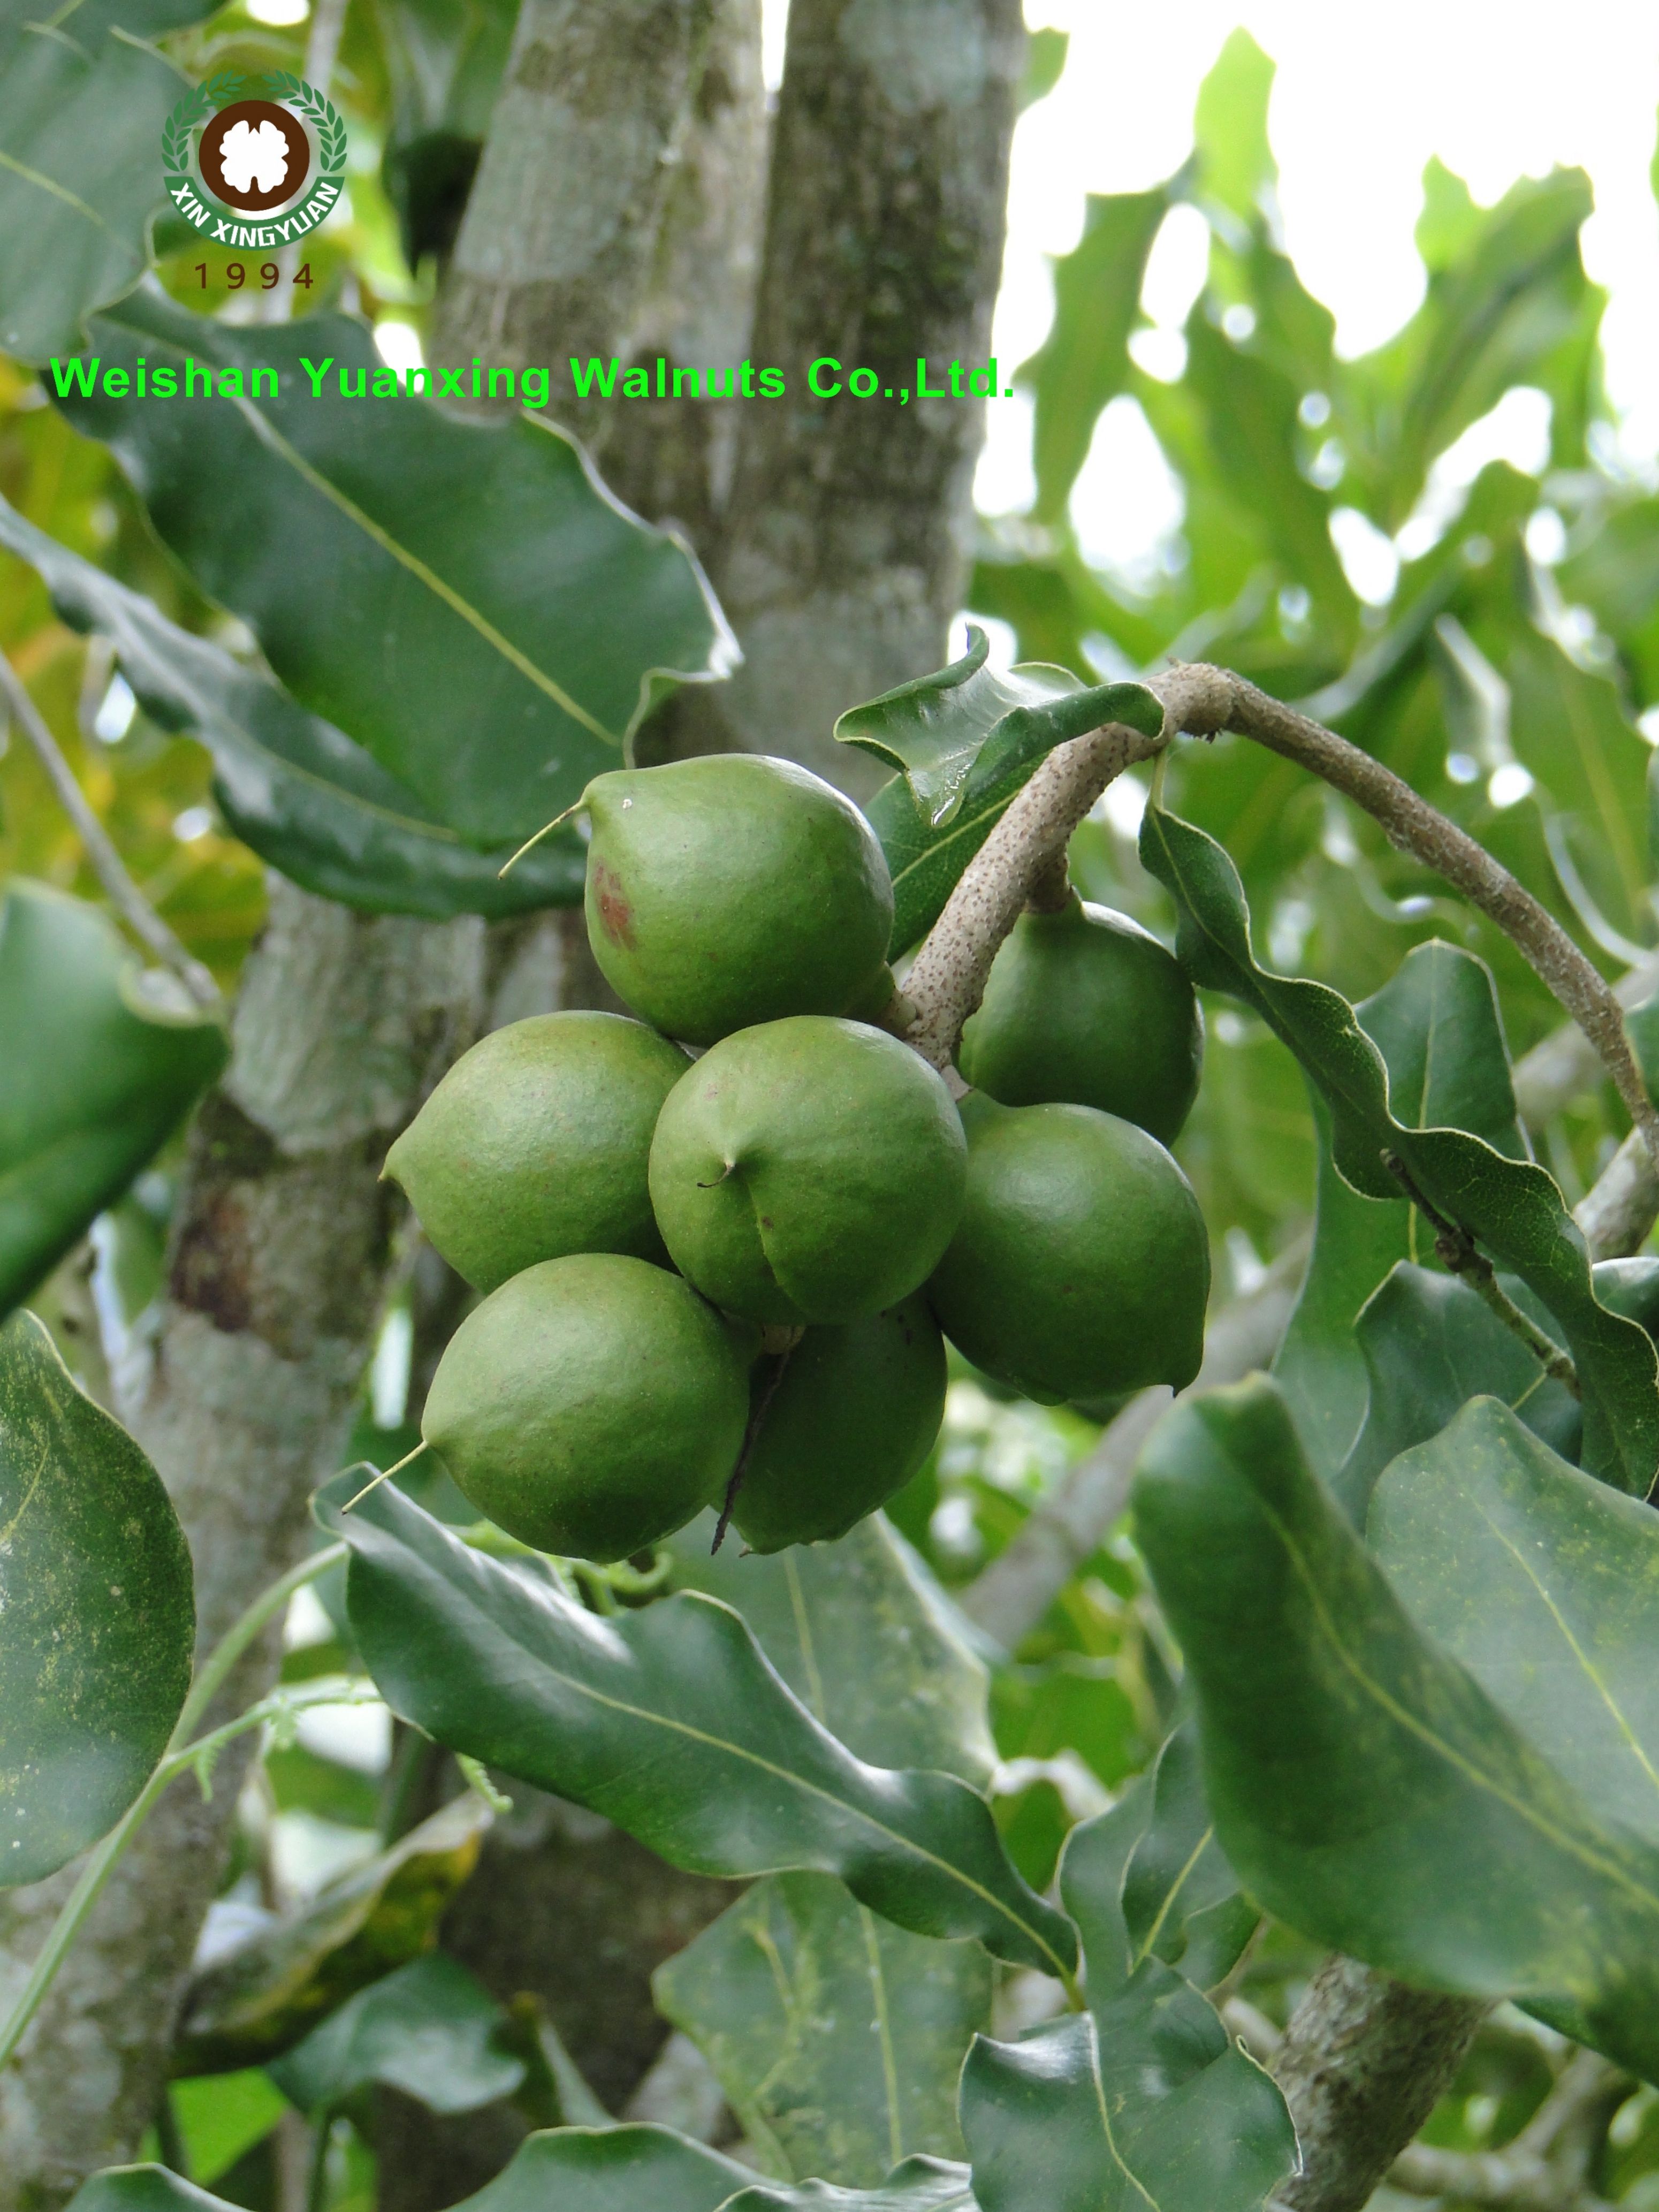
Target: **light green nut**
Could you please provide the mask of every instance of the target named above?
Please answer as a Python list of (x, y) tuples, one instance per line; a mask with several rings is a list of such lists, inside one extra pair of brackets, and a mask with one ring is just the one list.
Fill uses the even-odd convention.
[(882, 848), (859, 809), (832, 787), (791, 762), (732, 753), (604, 775), (589, 784), (581, 799), (591, 823), (585, 909), (594, 959), (626, 1004), (666, 1035), (708, 1045), (740, 1028), (795, 1014), (850, 1012), (890, 995), (880, 985), (894, 909), (891, 884)]
[(760, 1358), (751, 1376), (753, 1439), (733, 1511), (734, 1525), (751, 1550), (769, 1553), (790, 1545), (837, 1539), (895, 1494), (920, 1468), (938, 1437), (945, 1402), (946, 1364), (943, 1339), (924, 1299), (916, 1296), (891, 1310), (845, 1327), (810, 1328), (787, 1357)]
[(651, 1149), (650, 1190), (659, 1224), (676, 1266), (720, 1308), (760, 1322), (846, 1324), (899, 1304), (925, 1279), (948, 1244), (962, 1205), (966, 1148), (957, 1110), (939, 1074), (893, 1036), (848, 1020), (802, 1016), (743, 1030), (716, 1045), (683, 1079), (664, 1107)]
[(444, 1352), (425, 1403), (422, 1433), (470, 1502), (513, 1537), (544, 1551), (609, 1563), (643, 1550), (690, 1521), (734, 1469), (748, 1419), (750, 1341), (726, 1324), (684, 1280), (638, 1258), (589, 1254), (542, 1262), (518, 1274), (488, 1297), (463, 1322)]
[(388, 1154), (386, 1173), (404, 1188), (434, 1249), (473, 1286), (489, 1291), (536, 1262), (584, 1251), (618, 1253), (661, 1261), (665, 1257), (647, 1194), (647, 1159), (660, 1105), (688, 1068), (685, 1054), (641, 1023), (601, 1012), (569, 1011), (520, 1020), (491, 1033), (456, 1061)]
[(1210, 1273), (1206, 1229), (1192, 1188), (1167, 1150), (1134, 1124), (1086, 1107), (1055, 1103), (1009, 1109), (975, 1093), (962, 1105), (969, 1147), (967, 1192), (958, 1231), (928, 1286), (928, 1296), (944, 1331), (966, 1358), (992, 1376), (1041, 1401), (1093, 1401), (1160, 1382), (1182, 1388), (1198, 1372)]
[(1064, 908), (1052, 914), (1024, 913), (996, 954), (980, 1009), (965, 1024), (957, 1063), (964, 1079), (1006, 1106), (1063, 1102), (1090, 1106), (1133, 1121), (1166, 1145), (1180, 1132), (1195, 1097), (1202, 1064), (1202, 1021), (1192, 986), (1174, 956), (1130, 917), (1082, 901), (1073, 894)]

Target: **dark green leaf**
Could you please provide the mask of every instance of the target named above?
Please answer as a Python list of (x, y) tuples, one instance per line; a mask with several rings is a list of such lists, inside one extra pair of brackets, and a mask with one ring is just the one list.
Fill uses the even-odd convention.
[(1036, 519), (1052, 524), (1064, 518), (1070, 491), (1087, 455), (1097, 416), (1123, 388), (1128, 374), (1127, 343), (1139, 316), (1139, 303), (1148, 255), (1173, 198), (1170, 185), (1159, 185), (1142, 193), (1086, 197), (1083, 236), (1073, 252), (1054, 261), (1054, 314), (1050, 333), (1039, 350), (1020, 367), (1017, 380), (1033, 392), (1036, 410), (1033, 459), (1037, 487)]
[(1197, 980), (1252, 1005), (1300, 1060), (1332, 1110), (1336, 1167), (1361, 1194), (1385, 1198), (1400, 1187), (1382, 1162), (1386, 1152), (1398, 1156), (1430, 1202), (1470, 1232), (1491, 1257), (1523, 1279), (1559, 1322), (1577, 1365), (1583, 1395), (1585, 1463), (1592, 1472), (1636, 1494), (1646, 1494), (1659, 1463), (1659, 1371), (1651, 1342), (1636, 1324), (1605, 1310), (1594, 1296), (1586, 1249), (1552, 1178), (1539, 1166), (1508, 1158), (1479, 1137), (1455, 1129), (1411, 1130), (1389, 1114), (1385, 1064), (1346, 1000), (1321, 982), (1272, 975), (1257, 965), (1251, 948), (1249, 915), (1233, 862), (1213, 840), (1158, 807), (1148, 807), (1141, 834), (1142, 860), (1177, 900), (1181, 956)]
[(1090, 2012), (1060, 2021), (1012, 2045), (979, 2039), (964, 2070), (961, 2110), (977, 2201), (984, 2212), (1253, 2212), (1295, 2160), (1294, 2133), (1281, 2096), (1269, 2078), (1231, 2041), (1212, 2008), (1188, 1983), (1132, 1940), (1122, 1910), (1127, 1874), (1152, 1815), (1152, 1788), (1143, 1782), (1109, 1813), (1073, 1829), (1061, 1865), (1061, 1893), (1083, 1936)]
[(165, 118), (191, 88), (175, 67), (142, 41), (210, 14), (215, 0), (92, 0), (76, 9), (49, 10), (21, 0), (8, 0), (0, 9), (0, 350), (36, 365), (73, 352), (84, 342), (83, 318), (129, 292), (145, 270), (149, 218), (163, 199), (159, 149)]
[(40, 1322), (19, 1312), (0, 1325), (0, 1885), (39, 1881), (110, 1829), (137, 1796), (167, 1745), (189, 1686), (194, 1637), (193, 1580), (185, 1537), (159, 1476), (128, 1432), (76, 1387)]
[[(1396, 1204), (1359, 1196), (1336, 1171), (1331, 1158), (1329, 1113), (1316, 1088), (1313, 1097), (1321, 1143), (1315, 1244), (1298, 1303), (1273, 1370), (1291, 1403), (1304, 1448), (1323, 1479), (1335, 1480), (1366, 1413), (1369, 1376), (1355, 1325), (1361, 1310), (1396, 1262), (1413, 1257), (1419, 1237), (1425, 1255), (1431, 1242), (1420, 1220)], [(1528, 1157), (1516, 1117), (1502, 1022), (1491, 974), (1481, 961), (1457, 948), (1436, 939), (1411, 951), (1387, 985), (1353, 1010), (1361, 1025), (1382, 1054), (1389, 1079), (1389, 1110), (1409, 1127), (1463, 1128), (1512, 1158)]]
[(14, 878), (0, 907), (0, 1313), (23, 1298), (77, 1241), (98, 1213), (119, 1196), (225, 1064), (228, 1043), (220, 1024), (203, 1018), (169, 975), (144, 970), (99, 909), (48, 888)]
[(830, 1876), (798, 1873), (760, 1881), (688, 1947), (658, 1969), (652, 1985), (659, 2012), (692, 2037), (708, 2057), (746, 2135), (772, 2170), (801, 2179), (815, 2175), (847, 2185), (873, 2186), (907, 2152), (961, 2154), (955, 2098), (963, 2061), (975, 2033), (989, 2023), (991, 1963), (979, 1945), (932, 1942), (878, 1920)]
[[(695, 562), (672, 533), (641, 524), (599, 489), (572, 441), (539, 421), (462, 422), (425, 399), (339, 396), (342, 374), (367, 382), (381, 365), (365, 325), (339, 315), (243, 329), (206, 321), (149, 292), (94, 323), (90, 340), (103, 368), (185, 371), (187, 357), (221, 377), (234, 370), (243, 397), (65, 396), (58, 402), (76, 428), (110, 444), (147, 502), (157, 532), (211, 596), (250, 623), (276, 675), (306, 708), (335, 725), (414, 793), (434, 817), (482, 848), (526, 837), (572, 803), (592, 775), (617, 765), (622, 747), (668, 683), (720, 674), (730, 660), (729, 635)], [(280, 397), (252, 394), (252, 371), (276, 371)], [(301, 361), (333, 363), (315, 398)]]
[(406, 258), (412, 269), (429, 252), (446, 258), (453, 247), (508, 53), (516, 10), (501, 0), (381, 0), (376, 9), (392, 102), (381, 173), (402, 226)]
[(1049, 1971), (1069, 1971), (1075, 1952), (1070, 1925), (1023, 1884), (1003, 1855), (986, 1802), (952, 1776), (866, 1766), (824, 1730), (784, 1686), (737, 1613), (692, 1592), (612, 1620), (599, 1620), (565, 1597), (538, 1571), (480, 1556), (387, 1486), (346, 1517), (337, 1510), (356, 1484), (349, 1473), (319, 1493), (320, 1517), (353, 1547), (349, 1591), (352, 1624), (370, 1669), (392, 1708), (449, 1747), (605, 1814), (678, 1866), (726, 1876), (807, 1869), (839, 1874), (860, 1902), (921, 1935), (977, 1937), (998, 1955)]
[(1152, 1803), (1145, 1828), (1129, 1856), (1121, 1887), (1121, 1908), (1134, 1964), (1152, 1956), (1179, 1969), (1182, 1978), (1200, 1990), (1213, 1988), (1231, 1972), (1259, 1922), (1260, 1913), (1245, 1898), (1216, 1839), (1202, 1785), (1196, 1725), (1188, 1720), (1164, 1744), (1156, 1764)]
[(259, 1930), (198, 1975), (191, 1986), (174, 2047), (174, 2071), (184, 2075), (228, 2071), (266, 2060), (290, 2047), (348, 1997), (424, 1952), (435, 1941), (438, 1922), (451, 1897), (476, 1865), (481, 1837), (490, 1818), (481, 1801), (469, 1792), (432, 1815), (388, 1850), (331, 1884), (298, 1913)]
[[(777, 2172), (872, 2186), (908, 2151), (960, 2154), (955, 2097), (963, 2057), (990, 2007), (989, 1963), (978, 1946), (932, 1942), (879, 1922), (832, 1878), (797, 1874), (762, 1881), (655, 1976), (658, 2007), (703, 2049), (745, 2130)], [(732, 1546), (710, 1556), (708, 1515), (674, 1539), (677, 1583), (724, 1600), (744, 1616), (769, 1660), (807, 1710), (859, 1757), (883, 1765), (936, 1767), (982, 1785), (997, 1762), (987, 1722), (988, 1674), (927, 1572), (878, 1512), (839, 1541), (744, 1557)]]
[(370, 2083), (395, 2087), (439, 2113), (465, 2112), (513, 2094), (524, 2080), (525, 2063), (505, 2047), (501, 2034), (507, 2016), (468, 1971), (443, 1952), (434, 1952), (383, 1978), (352, 1997), (267, 2069), (285, 2095), (307, 2114), (322, 2114)]
[(223, 2200), (185, 2181), (158, 2165), (145, 2165), (108, 2169), (86, 2180), (70, 2203), (69, 2212), (234, 2212)]
[(888, 859), (895, 890), (894, 956), (909, 948), (936, 921), (958, 878), (1042, 757), (1057, 744), (1115, 720), (1152, 736), (1162, 728), (1163, 708), (1149, 688), (1135, 683), (1085, 687), (1066, 670), (1030, 663), (1001, 672), (988, 667), (986, 634), (975, 629), (968, 653), (958, 661), (841, 715), (835, 737), (893, 763), (904, 772), (877, 793), (867, 811)]
[(1206, 1793), (1223, 1846), (1251, 1895), (1295, 1929), (1419, 1986), (1536, 2002), (1638, 2074), (1659, 2074), (1659, 1850), (1600, 1817), (1510, 1723), (1467, 1671), (1419, 1632), (1346, 1518), (1304, 1462), (1283, 1395), (1261, 1377), (1176, 1408), (1150, 1442), (1133, 1494), (1136, 1532), (1197, 1694)]
[(793, 2186), (768, 2184), (751, 2186), (732, 2198), (720, 2212), (978, 2212), (967, 2168), (922, 2156), (907, 2160), (878, 2188), (845, 2190), (816, 2180)]
[(1468, 1405), (1436, 1438), (1397, 1459), (1376, 1488), (1369, 1529), (1376, 1554), (1417, 1623), (1467, 1668), (1511, 1722), (1548, 1758), (1598, 1817), (1659, 1843), (1659, 1513), (1620, 1496), (1567, 1464), (1504, 1406), (1485, 1397)]
[(710, 1554), (713, 1516), (704, 1516), (672, 1540), (675, 1587), (696, 1589), (723, 1601), (743, 1616), (771, 1665), (808, 1711), (857, 1756), (875, 1765), (939, 1768), (981, 1788), (998, 1762), (987, 1716), (989, 1684), (986, 1667), (965, 1638), (964, 1624), (915, 1555), (878, 1511), (836, 1543), (792, 1547), (774, 1555), (743, 1554), (735, 1545)]
[[(1536, 1358), (1466, 1283), (1402, 1261), (1376, 1291), (1358, 1316), (1355, 1334), (1369, 1376), (1369, 1401), (1364, 1424), (1346, 1462), (1331, 1481), (1334, 1493), (1357, 1526), (1363, 1527), (1376, 1478), (1397, 1455), (1437, 1435), (1471, 1397), (1498, 1398), (1556, 1452), (1576, 1459), (1582, 1439), (1582, 1408), (1563, 1384), (1547, 1376)], [(1550, 1319), (1521, 1284), (1510, 1278), (1502, 1285), (1547, 1334)]]
[(230, 828), (266, 860), (303, 887), (362, 908), (413, 914), (436, 920), (468, 911), (497, 918), (544, 906), (580, 902), (586, 850), (577, 836), (562, 832), (536, 846), (503, 879), (499, 873), (513, 847), (483, 852), (460, 840), (404, 784), (337, 730), (301, 708), (276, 684), (212, 643), (171, 624), (152, 603), (41, 532), (0, 499), (0, 542), (30, 562), (46, 584), (58, 612), (77, 629), (97, 629), (112, 641), (122, 672), (145, 710), (164, 726), (190, 731), (214, 757), (216, 797)]

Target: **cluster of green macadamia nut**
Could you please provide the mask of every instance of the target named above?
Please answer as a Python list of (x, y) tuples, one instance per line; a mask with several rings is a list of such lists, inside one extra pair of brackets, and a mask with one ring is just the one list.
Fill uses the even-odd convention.
[(911, 1479), (935, 1443), (945, 1404), (946, 1335), (985, 1374), (1037, 1400), (1096, 1405), (1153, 1382), (1184, 1385), (1198, 1370), (1209, 1278), (1206, 1233), (1192, 1190), (1168, 1151), (1198, 1085), (1201, 1032), (1192, 989), (1172, 956), (1127, 918), (1073, 900), (1058, 914), (1026, 914), (1000, 951), (959, 1059), (972, 1089), (959, 1108), (937, 1072), (878, 1020), (892, 1008), (892, 889), (882, 849), (858, 808), (826, 783), (787, 762), (732, 754), (601, 775), (587, 787), (586, 927), (599, 969), (640, 1018), (575, 1010), (518, 1021), (483, 1038), (446, 1076), (387, 1159), (434, 1248), (483, 1297), (447, 1347), (424, 1406), (422, 1433), (470, 1501), (509, 1534), (540, 1550), (606, 1563), (644, 1552), (709, 1506), (726, 1506), (744, 1541), (761, 1552), (842, 1535)]

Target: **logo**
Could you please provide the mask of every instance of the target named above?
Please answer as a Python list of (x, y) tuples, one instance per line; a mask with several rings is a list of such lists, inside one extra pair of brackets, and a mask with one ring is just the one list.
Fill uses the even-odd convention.
[(212, 240), (234, 247), (270, 248), (299, 238), (319, 224), (340, 197), (346, 154), (346, 132), (343, 119), (327, 98), (289, 72), (276, 72), (250, 82), (236, 72), (221, 72), (176, 105), (162, 130), (162, 163), (168, 195), (194, 228)]

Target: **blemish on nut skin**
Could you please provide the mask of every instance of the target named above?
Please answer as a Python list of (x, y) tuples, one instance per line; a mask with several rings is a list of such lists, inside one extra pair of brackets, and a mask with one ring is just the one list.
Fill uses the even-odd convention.
[(626, 898), (620, 882), (613, 872), (601, 864), (594, 871), (594, 889), (601, 925), (609, 939), (628, 950), (634, 950), (635, 940), (631, 905)]

